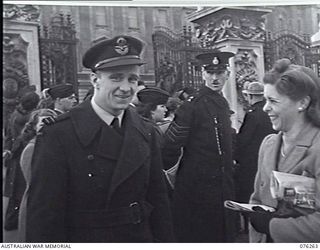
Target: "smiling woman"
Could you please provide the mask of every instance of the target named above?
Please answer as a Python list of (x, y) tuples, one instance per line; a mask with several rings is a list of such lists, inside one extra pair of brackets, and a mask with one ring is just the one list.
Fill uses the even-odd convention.
[[(264, 95), (266, 99), (264, 110), (269, 115), (273, 128), (280, 132), (266, 137), (260, 146), (258, 170), (255, 180), (254, 191), (250, 199), (250, 203), (257, 204), (262, 204), (277, 208), (277, 212), (266, 214), (251, 213), (250, 218), (251, 222), (250, 237), (250, 242), (317, 242), (320, 237), (320, 195), (320, 158), (319, 154), (320, 142), (320, 82), (313, 71), (305, 67), (291, 64), (288, 59), (282, 59), (276, 63), (272, 70), (264, 76)], [(307, 176), (315, 179), (316, 185), (316, 210), (302, 210), (289, 202), (284, 200), (278, 200), (272, 197), (270, 190), (270, 178), (272, 170), (288, 173)]]

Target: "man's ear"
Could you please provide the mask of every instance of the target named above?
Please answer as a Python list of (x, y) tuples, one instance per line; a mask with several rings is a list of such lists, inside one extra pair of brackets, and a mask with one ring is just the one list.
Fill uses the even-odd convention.
[(202, 75), (202, 79), (205, 80), (205, 76), (206, 72), (204, 68), (202, 67), (201, 71)]
[(227, 69), (226, 68), (226, 73), (227, 79), (228, 79), (230, 75), (230, 71)]
[(99, 84), (100, 86), (99, 81), (99, 77), (97, 73), (96, 72), (92, 72), (91, 71), (90, 76), (91, 83), (95, 89), (99, 89)]
[(61, 100), (62, 99), (58, 97), (55, 99), (55, 103), (58, 103), (59, 104)]

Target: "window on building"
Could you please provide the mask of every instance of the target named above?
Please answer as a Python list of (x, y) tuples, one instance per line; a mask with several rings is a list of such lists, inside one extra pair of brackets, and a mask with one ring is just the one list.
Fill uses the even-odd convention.
[(293, 29), (292, 19), (289, 19), (288, 25), (288, 29), (292, 31)]
[(161, 9), (158, 10), (158, 16), (157, 14), (158, 20), (158, 25), (162, 26), (166, 26), (168, 25), (167, 18), (167, 10)]
[(129, 7), (128, 10), (128, 16), (129, 28), (138, 28), (138, 8), (136, 7)]
[(280, 17), (279, 20), (279, 29), (280, 31), (284, 29), (284, 22), (282, 17)]
[(106, 16), (105, 9), (102, 7), (97, 7), (96, 6), (94, 15), (96, 18), (96, 25), (100, 25), (105, 26), (106, 24)]
[(298, 19), (297, 24), (297, 30), (299, 34), (301, 31), (301, 21), (302, 20)]

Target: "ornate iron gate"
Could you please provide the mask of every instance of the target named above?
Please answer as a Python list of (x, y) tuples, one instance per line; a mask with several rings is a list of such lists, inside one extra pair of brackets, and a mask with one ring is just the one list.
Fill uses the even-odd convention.
[(183, 87), (192, 87), (198, 89), (202, 83), (201, 73), (195, 70), (195, 61), (194, 59), (195, 55), (208, 50), (202, 48), (197, 44), (192, 41), (191, 27), (184, 27), (182, 34), (177, 34), (165, 27), (158, 26), (152, 36), (154, 53), (155, 67), (155, 77), (157, 86), (166, 90), (171, 94), (179, 89)]
[(317, 57), (319, 61), (320, 54), (316, 55), (312, 54), (311, 47), (310, 36), (304, 35), (305, 36), (300, 36), (291, 32), (283, 31), (282, 32), (273, 34), (270, 32), (267, 33), (265, 45), (264, 49), (265, 63), (265, 67), (266, 71), (271, 69), (275, 61), (281, 58), (286, 58), (290, 59), (292, 63), (306, 66), (311, 68), (317, 59)]
[(42, 25), (40, 32), (40, 57), (42, 88), (47, 88), (58, 84), (67, 83), (73, 84), (76, 91), (77, 89), (77, 65), (76, 48), (77, 40), (75, 34), (75, 28), (70, 15), (56, 14), (51, 20), (50, 25)]

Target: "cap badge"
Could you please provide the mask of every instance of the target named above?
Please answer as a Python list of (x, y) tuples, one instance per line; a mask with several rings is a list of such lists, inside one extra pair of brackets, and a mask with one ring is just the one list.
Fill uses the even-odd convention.
[(219, 64), (219, 61), (217, 57), (214, 57), (214, 59), (212, 61), (213, 64), (215, 65)]
[(127, 40), (125, 38), (121, 37), (117, 39), (115, 49), (116, 52), (121, 55), (126, 55), (128, 53), (129, 49), (128, 45), (127, 44)]

